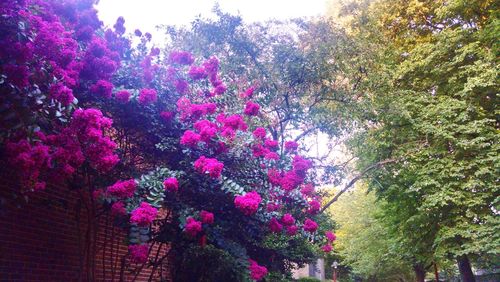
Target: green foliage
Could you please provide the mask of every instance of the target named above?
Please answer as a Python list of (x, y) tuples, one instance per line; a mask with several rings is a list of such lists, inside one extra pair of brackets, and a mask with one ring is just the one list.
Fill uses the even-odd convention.
[(316, 278), (310, 277), (302, 277), (304, 278), (300, 278), (294, 281), (301, 282), (318, 282), (322, 281)]
[(371, 12), (365, 27), (357, 25), (355, 30), (372, 33), (378, 29), (378, 34), (373, 36), (360, 36), (360, 40), (370, 40), (377, 49), (367, 55), (377, 59), (364, 85), (373, 98), (365, 103), (368, 120), (363, 120), (364, 126), (349, 143), (359, 160), (360, 168), (387, 159), (397, 160), (381, 169), (372, 172), (369, 185), (385, 203), (383, 207), (385, 219), (392, 223), (391, 233), (398, 242), (403, 255), (415, 264), (428, 265), (434, 261), (445, 262), (465, 255), (474, 258), (498, 254), (500, 250), (498, 216), (500, 189), (497, 179), (500, 166), (498, 136), (498, 45), (490, 36), (499, 30), (498, 3), (494, 1), (445, 1), (414, 1), (379, 1), (364, 8)]
[(391, 234), (390, 224), (383, 215), (383, 202), (377, 201), (374, 193), (368, 193), (366, 186), (362, 185), (358, 185), (353, 191), (349, 192), (339, 199), (328, 211), (340, 226), (336, 231), (337, 239), (335, 246), (336, 253), (340, 256), (340, 264), (349, 266), (351, 273), (358, 277), (366, 279), (381, 281), (396, 280), (400, 278), (404, 280), (412, 280), (412, 274), (411, 265), (406, 259), (401, 256), (399, 245), (397, 241), (397, 237)]

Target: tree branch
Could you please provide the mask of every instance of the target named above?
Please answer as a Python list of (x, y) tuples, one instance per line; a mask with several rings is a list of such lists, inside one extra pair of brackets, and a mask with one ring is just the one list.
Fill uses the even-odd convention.
[(340, 196), (344, 193), (351, 187), (366, 174), (372, 170), (376, 168), (378, 168), (386, 164), (395, 162), (398, 160), (392, 159), (388, 159), (373, 164), (364, 169), (362, 172), (357, 175), (342, 188), (328, 203), (323, 206), (319, 213), (321, 213), (325, 211), (330, 206), (335, 202), (337, 201)]

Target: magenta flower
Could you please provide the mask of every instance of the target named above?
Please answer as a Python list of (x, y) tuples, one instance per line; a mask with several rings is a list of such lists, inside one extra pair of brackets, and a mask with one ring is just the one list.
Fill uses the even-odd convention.
[(131, 180), (118, 181), (114, 184), (108, 187), (107, 190), (107, 194), (108, 194), (115, 197), (122, 198), (129, 198), (133, 196), (137, 186), (136, 181), (133, 179), (129, 179)]
[(275, 217), (274, 217), (270, 220), (269, 225), (269, 229), (274, 233), (280, 233), (283, 228), (283, 227)]
[(157, 94), (156, 90), (152, 89), (142, 89), (139, 94), (139, 98), (138, 99), (139, 103), (143, 105), (147, 105), (153, 103), (157, 101)]
[(207, 224), (213, 224), (214, 222), (214, 214), (210, 212), (203, 210), (200, 213), (201, 221), (202, 223)]
[(188, 217), (186, 220), (186, 224), (184, 230), (185, 233), (190, 237), (196, 237), (197, 234), (202, 231), (202, 223), (199, 221), (198, 221), (191, 217)]
[(123, 202), (119, 201), (114, 203), (113, 204), (111, 207), (111, 214), (114, 216), (122, 216), (126, 214), (125, 204)]
[(132, 211), (130, 219), (131, 223), (134, 223), (140, 226), (147, 226), (151, 224), (156, 217), (158, 212), (156, 208), (152, 207), (149, 203), (143, 202), (142, 202), (139, 207)]
[(289, 226), (294, 224), (295, 222), (295, 221), (294, 217), (290, 214), (287, 213), (282, 216), (281, 221), (284, 225)]
[(170, 192), (174, 192), (178, 191), (179, 185), (178, 181), (175, 177), (171, 177), (169, 178), (164, 180), (163, 184), (165, 190)]
[(288, 226), (286, 230), (287, 235), (292, 236), (296, 235), (298, 231), (298, 227), (295, 225), (290, 225), (292, 226)]
[(245, 115), (252, 116), (257, 116), (259, 112), (260, 108), (260, 105), (256, 103), (249, 101), (246, 104), (245, 110), (244, 111)]
[(198, 144), (199, 140), (200, 142), (201, 137), (200, 135), (190, 130), (186, 130), (181, 138), (180, 143), (180, 144), (188, 147), (195, 148)]
[(247, 192), (245, 195), (241, 196), (236, 196), (234, 202), (235, 206), (244, 214), (248, 216), (255, 214), (257, 212), (259, 205), (262, 200), (262, 199), (258, 193), (254, 191), (250, 192)]
[(194, 62), (194, 58), (191, 53), (190, 53), (186, 51), (174, 51), (169, 54), (169, 60), (172, 64), (173, 63), (181, 65), (190, 65)]
[(293, 152), (297, 151), (298, 147), (298, 143), (294, 141), (286, 141), (285, 144), (285, 150), (288, 152)]
[(312, 220), (310, 219), (306, 219), (304, 222), (303, 229), (308, 232), (313, 233), (317, 230), (318, 226), (318, 224)]
[(331, 231), (326, 231), (325, 233), (325, 237), (326, 236), (328, 241), (331, 242), (335, 241), (336, 239), (336, 235)]
[(256, 261), (249, 259), (249, 264), (250, 262), (249, 268), (250, 272), (250, 276), (252, 280), (258, 281), (262, 279), (267, 275), (268, 271), (266, 267), (259, 265), (258, 265)]
[(220, 163), (217, 159), (209, 158), (204, 157), (206, 156), (201, 156), (199, 159), (194, 162), (194, 167), (197, 172), (204, 174), (208, 174), (212, 178), (219, 178), (221, 175), (224, 165), (221, 161)]
[(266, 131), (265, 128), (261, 127), (257, 127), (253, 132), (253, 135), (255, 139), (259, 139), (263, 140), (264, 139), (266, 135)]
[(112, 94), (113, 84), (108, 81), (104, 80), (100, 80), (90, 87), (90, 92), (91, 92), (105, 98), (111, 98)]
[(125, 103), (129, 102), (130, 98), (131, 95), (129, 91), (125, 90), (121, 90), (117, 92), (116, 91), (115, 96), (116, 100), (121, 103)]

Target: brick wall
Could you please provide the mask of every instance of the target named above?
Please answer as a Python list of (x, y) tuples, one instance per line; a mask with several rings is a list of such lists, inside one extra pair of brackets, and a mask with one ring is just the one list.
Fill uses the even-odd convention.
[[(131, 263), (127, 257), (126, 233), (119, 228), (113, 226), (111, 216), (105, 213), (96, 212), (96, 221), (90, 225), (89, 233), (88, 212), (81, 200), (80, 192), (58, 185), (49, 185), (45, 191), (31, 194), (27, 202), (15, 195), (19, 188), (15, 178), (1, 174), (0, 179), (0, 281), (120, 281), (120, 276), (125, 281), (133, 281), (135, 276), (137, 281), (148, 281), (152, 268)], [(165, 281), (169, 281), (168, 276), (168, 261), (164, 260), (163, 264), (159, 266), (153, 277), (153, 281), (160, 281), (160, 271)], [(167, 246), (162, 246), (158, 253), (158, 245), (154, 245), (151, 253), (151, 257), (161, 256), (167, 252)]]

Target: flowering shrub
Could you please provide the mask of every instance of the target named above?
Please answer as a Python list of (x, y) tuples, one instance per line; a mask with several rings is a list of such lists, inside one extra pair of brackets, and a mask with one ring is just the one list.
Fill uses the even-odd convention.
[[(269, 271), (291, 270), (289, 262), (304, 263), (313, 259), (320, 248), (312, 243), (324, 239), (322, 224), (328, 225), (324, 216), (318, 214), (321, 198), (314, 190), (311, 160), (299, 155), (299, 145), (293, 141), (277, 140), (267, 134), (268, 121), (256, 99), (256, 86), (241, 85), (247, 89), (238, 96), (238, 86), (225, 81), (219, 70), (220, 61), (215, 57), (198, 59), (187, 51), (174, 51), (164, 55), (157, 47), (149, 47), (152, 35), (135, 30), (134, 35), (140, 37), (139, 46), (132, 48), (125, 36), (124, 18), (118, 18), (113, 30), (102, 31), (103, 38), (95, 33), (101, 26), (89, 0), (78, 6), (70, 0), (59, 5), (57, 1), (29, 0), (25, 1), (10, 1), (0, 4), (1, 24), (9, 27), (0, 36), (0, 72), (5, 78), (0, 87), (16, 93), (17, 98), (2, 97), (2, 102), (14, 103), (18, 97), (39, 100), (36, 107), (27, 105), (33, 115), (21, 130), (14, 126), (8, 128), (4, 146), (9, 164), (25, 177), (25, 186), (37, 190), (46, 189), (46, 181), (61, 181), (86, 175), (101, 186), (88, 188), (94, 198), (126, 228), (148, 233), (147, 240), (137, 232), (130, 232), (129, 256), (134, 263), (146, 263), (152, 241), (169, 243), (174, 254), (172, 264), (181, 264), (186, 245), (211, 246), (234, 258), (245, 276), (261, 281)], [(26, 22), (30, 31), (25, 38), (18, 36), (20, 26), (8, 24), (11, 20), (15, 22)], [(42, 2), (41, 9), (34, 12), (28, 8)], [(42, 128), (37, 124), (46, 120), (52, 121)], [(42, 97), (40, 90), (47, 91), (50, 97)], [(43, 79), (38, 75), (42, 70), (47, 72)], [(169, 217), (162, 214), (161, 209), (169, 211)], [(327, 232), (328, 244), (333, 241)], [(113, 117), (113, 122), (102, 113)]]

